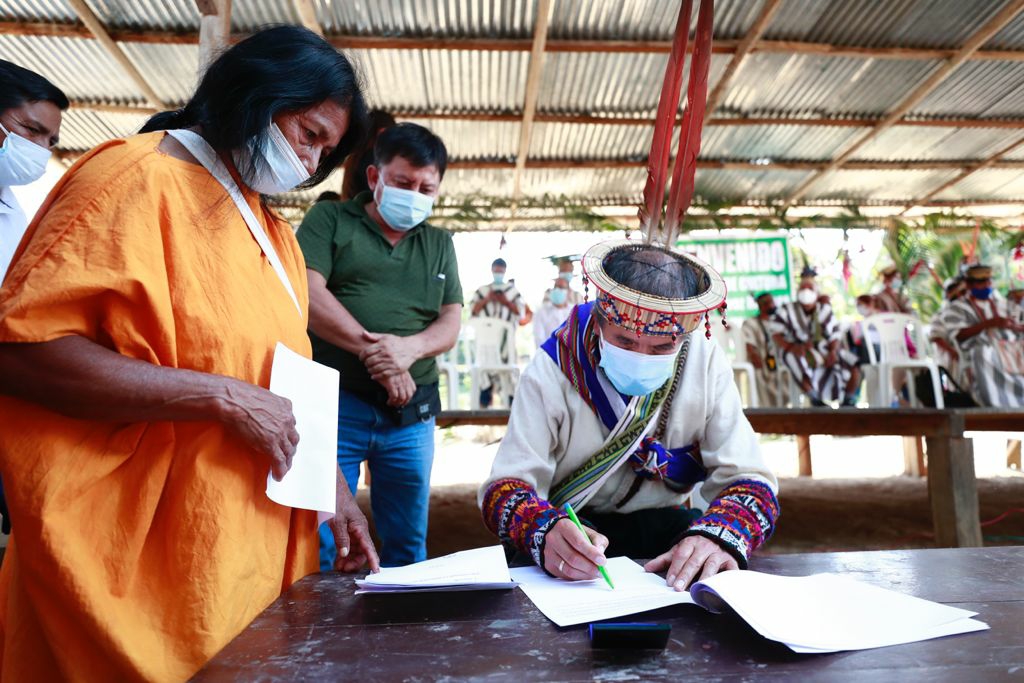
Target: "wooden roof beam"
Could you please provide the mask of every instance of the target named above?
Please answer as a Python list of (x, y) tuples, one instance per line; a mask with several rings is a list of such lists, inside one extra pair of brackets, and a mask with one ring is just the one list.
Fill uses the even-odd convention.
[(312, 0), (292, 0), (294, 8), (303, 26), (321, 36), (324, 36), (324, 30), (317, 16)]
[(152, 105), (159, 109), (168, 109), (167, 105), (163, 103), (152, 86), (131, 61), (122, 49), (112, 37), (84, 0), (66, 0), (76, 13), (93, 38), (97, 40), (103, 48), (125, 72)]
[(200, 13), (198, 75), (200, 79), (210, 64), (229, 43), (231, 31), (231, 0), (194, 0)]
[(537, 100), (542, 77), (548, 26), (550, 16), (551, 0), (538, 0), (531, 52), (525, 89), (523, 111), (520, 132), (520, 137), (513, 181), (513, 198), (521, 196), (521, 179), (529, 153)]
[(758, 17), (739, 43), (725, 70), (712, 91), (708, 96), (705, 111), (705, 125), (712, 115), (724, 98), (732, 79), (747, 56), (753, 50), (774, 17), (781, 5), (781, 0), (766, 0)]
[(1010, 164), (1004, 163), (999, 163), (1006, 155), (1024, 146), (1024, 138), (1023, 136), (987, 158), (962, 170), (958, 175), (937, 187), (923, 196), (907, 204), (898, 215), (903, 215), (915, 206), (924, 204), (945, 190), (957, 184), (966, 178), (981, 170), (994, 167), (998, 164), (1002, 168), (1011, 168)]
[(969, 37), (963, 46), (928, 78), (905, 98), (890, 112), (870, 130), (851, 144), (824, 169), (818, 172), (802, 183), (786, 198), (785, 205), (790, 205), (802, 198), (810, 189), (826, 175), (839, 168), (869, 142), (886, 130), (895, 125), (918, 104), (922, 101), (952, 74), (955, 70), (984, 44), (1016, 17), (1024, 6), (1024, 0), (1008, 0), (1001, 10)]

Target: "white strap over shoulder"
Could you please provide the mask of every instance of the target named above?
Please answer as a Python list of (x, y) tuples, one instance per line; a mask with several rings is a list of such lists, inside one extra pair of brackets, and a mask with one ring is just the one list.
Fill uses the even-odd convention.
[(211, 174), (224, 188), (239, 210), (248, 228), (294, 303), (301, 318), (303, 312), (288, 276), (266, 232), (244, 197), (240, 189), (225, 165), (216, 152), (202, 136), (190, 130), (170, 130), (165, 132), (182, 144)]

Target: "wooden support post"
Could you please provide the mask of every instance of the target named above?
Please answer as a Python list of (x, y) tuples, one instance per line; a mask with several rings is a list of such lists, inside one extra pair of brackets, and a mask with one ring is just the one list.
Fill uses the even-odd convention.
[(919, 436), (902, 436), (904, 453), (904, 474), (908, 476), (917, 477), (925, 476), (926, 468), (924, 454), (923, 439)]
[(229, 43), (231, 23), (231, 0), (196, 0), (196, 6), (200, 13), (198, 75), (200, 79), (210, 64)]
[(805, 434), (803, 435), (799, 434), (795, 436), (798, 452), (799, 476), (805, 476), (809, 477), (813, 475), (812, 469), (810, 436)]
[(1022, 443), (1020, 439), (1008, 439), (1007, 444), (1007, 467), (1018, 471), (1022, 471)]
[(934, 526), (935, 542), (938, 547), (979, 547), (983, 545), (978, 504), (972, 440), (963, 438), (962, 430), (947, 437), (939, 436), (926, 438), (928, 457), (928, 486)]
[(530, 58), (524, 94), (523, 114), (520, 129), (520, 136), (513, 180), (513, 198), (517, 199), (521, 196), (522, 176), (528, 158), (538, 95), (542, 77), (548, 26), (550, 17), (551, 0), (538, 0)]

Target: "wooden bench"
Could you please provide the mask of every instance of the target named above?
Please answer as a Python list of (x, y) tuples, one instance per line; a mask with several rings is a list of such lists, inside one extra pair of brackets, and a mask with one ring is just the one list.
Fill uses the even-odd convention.
[[(809, 443), (809, 435), (858, 436), (893, 435), (915, 440), (924, 439), (928, 457), (927, 477), (936, 544), (941, 547), (978, 547), (983, 546), (977, 496), (972, 441), (964, 436), (965, 431), (1011, 431), (1024, 429), (1024, 411), (990, 410), (878, 409), (819, 410), (809, 409), (764, 409), (745, 410), (754, 431), (764, 434), (797, 435), (801, 475), (810, 476), (812, 472)], [(444, 411), (437, 417), (437, 426), (441, 428), (466, 425), (490, 426), (508, 424), (508, 410), (484, 411)]]

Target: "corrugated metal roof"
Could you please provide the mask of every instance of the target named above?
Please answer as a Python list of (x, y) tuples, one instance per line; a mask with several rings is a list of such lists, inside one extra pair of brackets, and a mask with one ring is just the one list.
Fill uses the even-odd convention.
[(964, 129), (910, 126), (894, 126), (870, 141), (853, 156), (854, 160), (881, 160), (885, 161), (983, 159), (990, 156), (1020, 137), (1020, 132), (996, 128), (968, 128)]
[(736, 76), (719, 110), (748, 116), (775, 115), (840, 117), (879, 116), (891, 109), (940, 65), (938, 60), (905, 61), (865, 59), (811, 55), (791, 55), (775, 53), (757, 53), (746, 57)]
[(967, 38), (1004, 6), (1004, 0), (887, 0), (883, 2), (859, 0), (785, 0), (765, 35), (766, 40), (798, 40), (849, 46), (864, 46), (868, 47), (895, 46), (927, 48), (955, 48), (961, 46)]
[(808, 194), (808, 198), (821, 199), (888, 200), (907, 201), (926, 194), (958, 174), (958, 169), (942, 170), (877, 170), (869, 171), (841, 169), (825, 176), (813, 186)]
[(513, 160), (517, 154), (521, 124), (513, 122), (489, 122), (429, 119), (402, 119), (415, 122), (430, 129), (444, 140), (450, 158), (461, 160)]
[(1008, 61), (977, 61), (964, 64), (955, 71), (911, 112), (912, 116), (928, 117), (961, 116), (992, 118), (1019, 116), (1024, 112), (1024, 63)]
[[(554, 39), (661, 40), (671, 40), (679, 12), (680, 0), (619, 0), (615, 2), (596, 2), (592, 0), (559, 0), (554, 3), (548, 37)], [(742, 37), (760, 14), (764, 0), (718, 0), (715, 4), (715, 38), (720, 39), (736, 39)], [(690, 32), (695, 24), (699, 3), (693, 3)]]
[(645, 169), (639, 168), (598, 169), (586, 168), (574, 169), (571, 174), (561, 169), (525, 169), (523, 176), (523, 190), (527, 195), (537, 197), (545, 195), (574, 199), (587, 198), (607, 199), (631, 198), (635, 201), (641, 194), (646, 174)]
[[(701, 156), (705, 158), (722, 158), (742, 160), (768, 159), (781, 160), (817, 160), (833, 156), (856, 137), (864, 134), (864, 129), (848, 127), (794, 126), (710, 126), (704, 129)], [(646, 141), (650, 143), (650, 132)]]
[(192, 45), (125, 43), (122, 48), (146, 80), (153, 88), (164, 103), (173, 106), (184, 104), (191, 96), (198, 83), (198, 52)]
[[(696, 178), (696, 196), (699, 200), (714, 202), (722, 201), (741, 202), (745, 200), (760, 200), (765, 201), (785, 197), (810, 175), (807, 171), (775, 170), (735, 170), (699, 169)], [(638, 194), (643, 189), (639, 187)]]
[(110, 139), (127, 137), (136, 133), (149, 117), (145, 114), (99, 113), (85, 110), (71, 109), (64, 113), (60, 136), (60, 148), (70, 150), (86, 151)]
[(523, 38), (531, 36), (535, 20), (536, 0), (442, 0), (438, 2), (415, 2), (408, 0), (316, 0), (317, 16), (326, 32), (352, 35)]
[(113, 103), (134, 103), (143, 101), (142, 95), (120, 67), (104, 50), (97, 41), (87, 39), (0, 35), (0, 56), (44, 75), (73, 99), (90, 99)]
[(1024, 15), (1019, 15), (1012, 20), (1000, 31), (983, 46), (983, 49), (998, 50), (1017, 50), (1024, 49)]
[(950, 200), (958, 200), (965, 196), (981, 200), (1024, 199), (1024, 171), (1017, 169), (989, 169), (980, 170), (937, 195), (937, 199)]
[[(199, 24), (199, 12), (193, 0), (87, 0), (90, 6), (105, 26), (117, 28), (175, 30), (180, 31), (197, 29)], [(237, 1), (235, 7), (246, 4)]]
[(0, 17), (11, 20), (36, 22), (40, 21), (58, 23), (72, 23), (78, 18), (69, 5), (63, 0), (4, 0), (0, 10)]
[[(668, 54), (632, 53), (553, 53), (546, 56), (544, 72), (538, 96), (538, 112), (582, 112), (594, 114), (615, 114), (629, 116), (654, 116), (657, 106), (668, 58)], [(712, 88), (729, 62), (729, 55), (713, 55), (708, 82)], [(689, 74), (689, 58), (684, 72)]]
[(654, 126), (630, 125), (613, 125), (553, 123), (537, 123), (533, 128), (529, 158), (546, 159), (620, 159), (624, 160), (645, 159), (649, 151)]
[(514, 112), (522, 109), (529, 52), (456, 51), (350, 50), (346, 53), (359, 65), (368, 89), (368, 99), (375, 106), (404, 111), (426, 112), (471, 111)]

